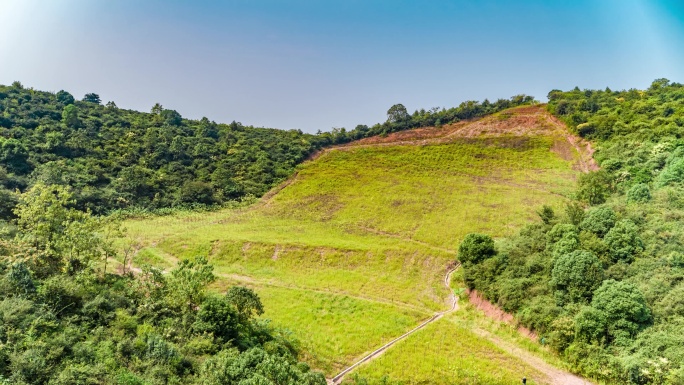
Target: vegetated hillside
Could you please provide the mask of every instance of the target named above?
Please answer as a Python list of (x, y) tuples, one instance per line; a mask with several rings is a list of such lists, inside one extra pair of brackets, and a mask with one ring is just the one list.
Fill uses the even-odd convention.
[(596, 378), (623, 384), (684, 384), (684, 226), (684, 140), (684, 86), (659, 78), (646, 90), (611, 91), (591, 90), (553, 91), (549, 93), (549, 110), (569, 124), (573, 130), (594, 143), (600, 170), (580, 177), (575, 201), (561, 211), (546, 210), (545, 221), (526, 227), (519, 235), (499, 244), (496, 252), (488, 236), (472, 235), (461, 245), (461, 259), (464, 263), (467, 283), (507, 310), (515, 313), (523, 324), (536, 330), (543, 339), (581, 372)]
[(71, 186), (77, 208), (104, 214), (112, 209), (131, 207), (156, 208), (182, 205), (218, 203), (251, 195), (259, 196), (291, 174), (295, 166), (322, 143), (316, 136), (296, 131), (257, 128), (236, 123), (218, 124), (207, 119), (197, 120), (183, 119), (177, 111), (165, 109), (157, 104), (150, 113), (119, 109), (111, 102), (101, 106), (98, 95), (90, 94), (82, 101), (77, 101), (67, 92), (50, 93), (27, 89), (16, 84), (10, 87), (0, 86), (0, 163), (2, 170), (0, 181), (3, 185), (1, 218), (9, 218), (15, 198), (14, 189), (23, 190), (37, 182)]
[[(435, 311), (444, 309), (448, 294), (443, 285), (444, 273), (454, 260), (456, 247), (467, 232), (484, 231), (503, 236), (513, 234), (516, 228), (539, 218), (533, 209), (544, 204), (561, 207), (584, 163), (586, 148), (540, 106), (514, 108), (474, 121), (412, 131), (325, 150), (298, 168), (296, 175), (253, 206), (207, 213), (187, 213), (127, 221), (130, 248), (139, 250), (132, 260), (137, 265), (148, 263), (170, 268), (178, 257), (208, 256), (218, 275), (217, 289), (234, 284), (248, 285), (260, 295), (267, 309), (264, 316), (289, 329), (301, 343), (306, 361), (330, 375), (386, 342), (408, 330)], [(378, 361), (379, 368), (367, 373), (374, 383), (379, 372), (390, 375), (391, 379), (409, 382), (480, 381), (505, 384), (518, 379), (519, 369), (536, 374), (534, 369), (483, 340), (481, 346), (464, 355), (458, 367), (403, 372), (387, 361)], [(460, 333), (470, 340), (479, 338), (468, 328), (444, 321), (435, 334)], [(430, 352), (411, 350), (398, 353), (404, 361), (418, 360), (417, 354), (441, 355), (436, 349)], [(507, 363), (498, 372), (487, 374), (485, 368), (494, 361)], [(476, 349), (492, 349), (489, 358), (475, 358)], [(391, 143), (400, 134), (402, 140)]]
[(75, 206), (82, 210), (89, 209), (96, 213), (107, 213), (114, 209), (127, 208), (157, 209), (176, 206), (211, 205), (250, 196), (258, 197), (291, 175), (295, 166), (320, 147), (384, 133), (388, 133), (415, 127), (472, 118), (513, 106), (530, 103), (531, 97), (519, 96), (493, 103), (466, 102), (455, 108), (430, 111), (417, 111), (411, 116), (401, 104), (391, 108), (388, 121), (371, 127), (360, 125), (353, 131), (340, 130), (312, 135), (296, 130), (286, 131), (245, 126), (239, 123), (218, 124), (206, 118), (199, 120), (184, 119), (179, 113), (156, 104), (149, 113), (120, 109), (111, 101), (102, 106), (98, 94), (87, 94), (81, 102), (65, 91), (53, 93), (24, 88), (18, 81), (11, 86), (0, 86), (0, 219), (10, 219), (17, 200), (16, 189), (23, 191), (38, 182), (50, 185), (64, 185), (72, 188)]
[(67, 207), (72, 196), (65, 188), (37, 184), (19, 198), (16, 238), (0, 240), (0, 384), (34, 385), (115, 384), (187, 384), (218, 385), (234, 383), (262, 383), (324, 385), (326, 381), (321, 372), (312, 372), (306, 364), (297, 361), (297, 349), (282, 333), (256, 317), (264, 310), (257, 294), (243, 287), (234, 287), (221, 294), (207, 293), (206, 286), (216, 278), (206, 258), (184, 261), (168, 274), (146, 268), (138, 276), (113, 274), (94, 268), (113, 256), (113, 238), (120, 230), (116, 223)]

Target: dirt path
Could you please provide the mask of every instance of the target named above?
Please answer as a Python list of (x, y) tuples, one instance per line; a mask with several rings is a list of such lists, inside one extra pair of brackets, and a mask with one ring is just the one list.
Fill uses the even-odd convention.
[(335, 385), (340, 384), (346, 375), (351, 372), (359, 366), (379, 356), (388, 349), (398, 342), (402, 340), (433, 322), (441, 318), (446, 314), (458, 310), (458, 297), (455, 296), (450, 286), (451, 274), (461, 266), (458, 264), (448, 271), (444, 279), (444, 283), (449, 292), (449, 300), (451, 303), (451, 307), (447, 310), (435, 314), (430, 318), (411, 330), (387, 343), (364, 357), (352, 365), (342, 371), (337, 375), (331, 379), (330, 378), (327, 383)]
[(503, 350), (513, 356), (519, 359), (537, 370), (544, 375), (544, 378), (533, 378), (538, 382), (546, 383), (552, 385), (595, 385), (590, 381), (555, 367), (547, 363), (538, 357), (527, 351), (510, 343), (505, 341), (489, 332), (482, 329), (477, 328), (472, 330), (476, 334), (490, 341)]

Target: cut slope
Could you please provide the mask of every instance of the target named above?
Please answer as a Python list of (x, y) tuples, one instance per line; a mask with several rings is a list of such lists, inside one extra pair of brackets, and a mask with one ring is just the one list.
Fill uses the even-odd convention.
[[(535, 210), (543, 204), (561, 205), (564, 194), (572, 188), (577, 171), (573, 169), (581, 154), (557, 151), (560, 143), (573, 150), (562, 127), (552, 125), (542, 107), (517, 108), (473, 122), (465, 122), (449, 127), (408, 131), (324, 151), (314, 160), (301, 165), (296, 176), (252, 207), (208, 213), (192, 213), (128, 222), (129, 234), (144, 246), (147, 260), (192, 257), (199, 254), (209, 255), (221, 279), (217, 288), (236, 283), (252, 287), (262, 294), (267, 314), (276, 324), (290, 329), (300, 339), (310, 363), (331, 375), (399, 334), (447, 306), (448, 293), (441, 281), (462, 237), (469, 232), (483, 232), (505, 237), (536, 217)], [(379, 334), (379, 324), (387, 332)], [(377, 305), (378, 312), (368, 310)]]

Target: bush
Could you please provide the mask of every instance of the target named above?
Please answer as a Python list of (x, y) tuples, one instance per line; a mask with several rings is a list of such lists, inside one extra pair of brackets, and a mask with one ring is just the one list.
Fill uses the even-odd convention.
[(180, 199), (182, 203), (190, 203), (213, 204), (215, 201), (213, 195), (213, 189), (211, 185), (207, 183), (199, 181), (189, 181), (182, 186)]
[(612, 183), (608, 173), (603, 170), (600, 170), (580, 175), (578, 181), (577, 194), (577, 198), (592, 205), (598, 205), (604, 203), (612, 190)]
[(621, 345), (629, 343), (632, 337), (651, 323), (652, 319), (651, 311), (646, 304), (646, 300), (640, 290), (633, 284), (622, 281), (607, 280), (594, 292), (594, 297), (591, 304), (592, 308), (601, 313), (606, 322), (604, 331), (612, 340)]

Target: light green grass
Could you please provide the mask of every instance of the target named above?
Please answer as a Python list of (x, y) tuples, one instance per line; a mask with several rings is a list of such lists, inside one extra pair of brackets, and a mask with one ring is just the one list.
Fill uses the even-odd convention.
[(521, 378), (525, 376), (531, 380), (527, 383), (535, 384), (534, 378), (544, 378), (539, 372), (522, 361), (498, 348), (495, 344), (474, 333), (454, 320), (458, 320), (460, 313), (453, 313), (427, 326), (410, 337), (402, 341), (379, 357), (358, 369), (355, 374), (368, 380), (370, 384), (380, 384), (384, 377), (403, 384), (435, 384), (439, 385), (472, 384), (510, 385), (520, 383)]
[[(444, 308), (447, 291), (442, 285), (443, 275), (461, 239), (469, 232), (485, 232), (498, 237), (510, 235), (523, 224), (535, 219), (535, 212), (543, 203), (559, 207), (572, 187), (575, 174), (569, 163), (550, 151), (554, 139), (547, 137), (459, 139), (453, 143), (421, 146), (382, 146), (329, 151), (315, 161), (301, 165), (295, 180), (271, 199), (262, 200), (250, 207), (204, 213), (181, 213), (171, 216), (128, 221), (129, 236), (142, 247), (140, 260), (168, 267), (178, 258), (208, 255), (220, 279), (217, 289), (236, 282), (254, 287), (264, 300), (268, 317), (277, 325), (290, 329), (301, 342), (308, 361), (329, 374), (376, 346), (409, 329), (428, 314)], [(351, 333), (349, 325), (359, 327)]]

